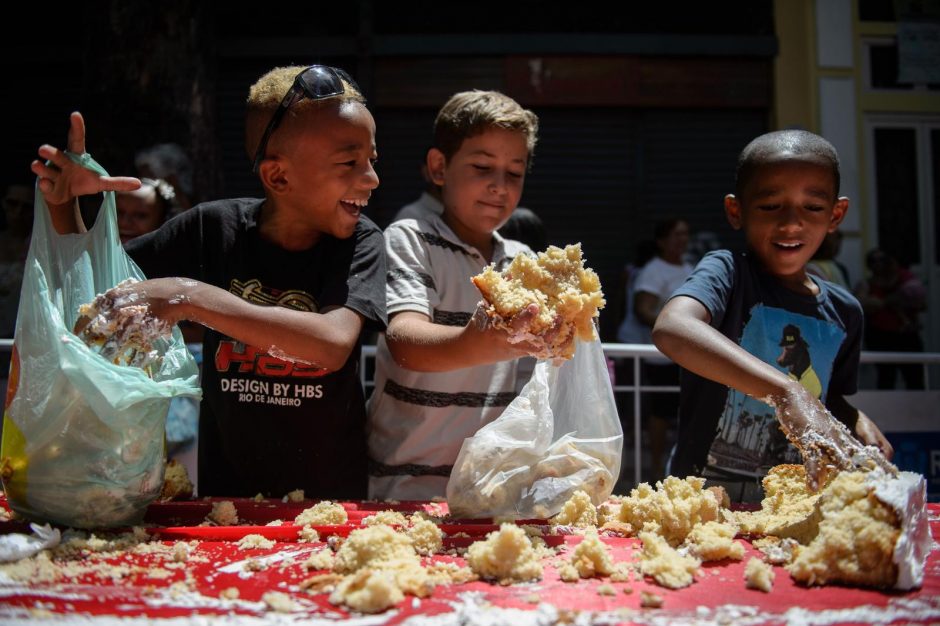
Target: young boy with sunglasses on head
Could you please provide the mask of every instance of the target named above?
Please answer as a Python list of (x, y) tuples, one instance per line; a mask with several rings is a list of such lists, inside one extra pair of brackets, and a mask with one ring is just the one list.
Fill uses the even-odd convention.
[[(307, 497), (361, 498), (366, 495), (365, 405), (359, 375), (360, 336), (365, 326), (385, 328), (385, 255), (381, 230), (360, 214), (379, 181), (373, 167), (376, 155), (374, 122), (359, 91), (346, 73), (332, 67), (278, 67), (261, 77), (249, 90), (246, 120), (246, 147), (265, 192), (264, 199), (233, 199), (203, 203), (166, 222), (159, 230), (128, 242), (126, 249), (151, 280), (114, 290), (117, 296), (148, 304), (153, 314), (171, 323), (186, 319), (206, 326), (198, 448), (198, 490), (202, 496), (279, 496), (301, 487)], [(125, 190), (139, 187), (137, 179), (100, 177), (75, 163), (66, 153), (46, 144), (32, 166), (59, 233), (84, 231), (75, 196), (107, 190)], [(85, 153), (85, 128), (80, 114), (72, 113), (68, 145), (70, 153)]]
[[(482, 297), (470, 279), (491, 262), (502, 268), (517, 254), (531, 251), (522, 243), (502, 238), (497, 231), (517, 207), (537, 136), (537, 116), (499, 92), (471, 91), (454, 94), (438, 113), (434, 128), (434, 143), (427, 155), (427, 169), (432, 182), (442, 187), (443, 214), (394, 222), (385, 232), (389, 269), (386, 300), (390, 317), (387, 335), (379, 338), (376, 361), (376, 388), (369, 401), (370, 497), (385, 499), (427, 499), (445, 494), (448, 477), (464, 439), (495, 419), (514, 398), (516, 361), (533, 347), (509, 342), (507, 332), (481, 325), (472, 317)], [(533, 311), (527, 309), (514, 323), (524, 328)]]
[(891, 446), (868, 418), (843, 397), (856, 391), (863, 316), (858, 301), (845, 289), (809, 275), (804, 269), (825, 237), (839, 226), (848, 208), (848, 198), (838, 196), (840, 177), (838, 155), (827, 140), (806, 131), (789, 130), (760, 135), (744, 148), (738, 160), (735, 194), (724, 197), (725, 214), (733, 228), (744, 230), (746, 253), (723, 250), (708, 253), (659, 314), (652, 334), (656, 346), (682, 367), (678, 442), (670, 469), (676, 476), (699, 475), (725, 487), (733, 500), (760, 501), (760, 479), (774, 464), (800, 462), (800, 453), (786, 441), (798, 441), (811, 482), (820, 482), (830, 467), (845, 469), (857, 463), (890, 466), (880, 453), (859, 443), (877, 446), (890, 458)]

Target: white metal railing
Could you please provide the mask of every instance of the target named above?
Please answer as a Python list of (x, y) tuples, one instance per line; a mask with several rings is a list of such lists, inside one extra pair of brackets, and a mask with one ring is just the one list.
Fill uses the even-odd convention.
[[(641, 371), (640, 364), (643, 360), (657, 357), (666, 358), (653, 345), (638, 344), (604, 343), (603, 347), (605, 355), (610, 358), (632, 360), (632, 380), (626, 381), (616, 380), (613, 389), (615, 394), (632, 393), (633, 419), (634, 484), (641, 483), (641, 468), (642, 448), (641, 444), (642, 426), (641, 399), (644, 393), (678, 393), (679, 389), (678, 385), (668, 386), (649, 385), (641, 383)], [(862, 351), (860, 359), (862, 363), (921, 364), (924, 368), (924, 377), (925, 389), (930, 389), (929, 378), (929, 366), (940, 364), (940, 353), (882, 352)], [(375, 345), (363, 345), (362, 350), (362, 358), (361, 377), (364, 388), (369, 391), (375, 384), (368, 376), (372, 368), (367, 367), (367, 362), (375, 357), (376, 349)]]
[[(634, 478), (636, 485), (641, 481), (641, 442), (642, 426), (641, 401), (643, 393), (678, 393), (679, 386), (659, 386), (642, 384), (640, 363), (645, 359), (664, 356), (653, 345), (640, 344), (604, 343), (603, 347), (605, 355), (610, 358), (625, 359), (632, 360), (632, 381), (615, 381), (613, 389), (615, 394), (632, 393), (634, 448)], [(882, 352), (862, 351), (860, 361), (864, 364), (880, 363), (895, 364), (920, 364), (924, 369), (924, 389), (930, 389), (929, 366), (940, 365), (940, 353), (916, 352)], [(368, 372), (374, 371), (374, 367), (367, 367), (367, 363), (374, 366), (376, 345), (363, 345), (362, 350), (361, 379), (364, 388), (369, 391), (374, 385), (374, 381), (368, 376)], [(0, 339), (0, 353), (12, 351), (13, 339)]]

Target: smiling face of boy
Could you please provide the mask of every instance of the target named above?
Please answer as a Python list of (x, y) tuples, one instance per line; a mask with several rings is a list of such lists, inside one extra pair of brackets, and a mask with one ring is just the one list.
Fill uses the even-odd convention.
[(448, 160), (440, 150), (433, 148), (428, 153), (428, 170), (433, 182), (441, 186), (444, 209), (443, 219), (461, 240), (475, 247), (487, 256), (491, 253), (493, 232), (505, 223), (519, 202), (523, 189), (528, 159), (526, 136), (523, 132), (493, 127), (464, 140), (458, 150)]
[(358, 102), (322, 102), (286, 120), (271, 138), (268, 158), (262, 162), (259, 173), (268, 192), (268, 198), (277, 222), (288, 224), (298, 232), (325, 233), (341, 239), (351, 237), (362, 211), (379, 181), (373, 166), (377, 157), (375, 139), (375, 123), (369, 111)]
[(748, 249), (757, 257), (764, 269), (779, 279), (787, 287), (795, 291), (816, 293), (818, 288), (807, 275), (804, 268), (828, 233), (834, 231), (842, 221), (848, 208), (848, 198), (836, 198), (836, 184), (832, 169), (807, 157), (781, 153), (759, 166), (740, 193), (740, 198), (729, 194), (725, 199), (726, 216), (733, 227), (744, 231)]

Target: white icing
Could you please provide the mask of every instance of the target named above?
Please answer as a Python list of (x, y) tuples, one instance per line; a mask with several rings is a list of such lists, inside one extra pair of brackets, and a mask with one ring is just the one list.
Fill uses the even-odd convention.
[(880, 470), (876, 470), (866, 474), (866, 482), (873, 490), (876, 497), (896, 512), (899, 518), (901, 532), (895, 545), (893, 560), (898, 569), (898, 577), (894, 587), (900, 590), (918, 589), (923, 583), (925, 561), (933, 545), (926, 512), (926, 482), (923, 476), (910, 472), (899, 472), (895, 478)]

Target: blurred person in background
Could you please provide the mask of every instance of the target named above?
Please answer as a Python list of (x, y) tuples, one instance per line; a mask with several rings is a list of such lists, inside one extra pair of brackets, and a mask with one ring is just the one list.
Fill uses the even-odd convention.
[[(33, 221), (34, 190), (32, 184), (14, 183), (7, 186), (2, 197), (2, 210), (6, 227), (0, 231), (0, 338), (13, 338), (24, 267), (29, 247)], [(6, 376), (10, 353), (0, 354), (1, 376)]]
[(184, 149), (176, 143), (161, 143), (139, 151), (135, 154), (135, 166), (140, 177), (164, 180), (172, 187), (174, 194), (168, 217), (191, 208), (197, 202), (194, 198), (192, 161)]
[[(660, 311), (674, 290), (682, 284), (692, 271), (693, 266), (684, 260), (690, 239), (689, 224), (681, 218), (669, 218), (657, 222), (654, 231), (656, 254), (636, 274), (629, 289), (631, 305), (627, 310), (627, 315), (618, 331), (618, 339), (625, 343), (652, 343), (651, 330)], [(649, 396), (647, 421), (651, 462), (651, 482), (664, 477), (667, 434), (670, 426), (678, 419), (678, 395), (671, 392), (652, 392)], [(679, 367), (663, 357), (643, 361), (642, 383), (655, 386), (677, 386), (679, 382)]]
[(133, 191), (117, 192), (115, 197), (117, 212), (117, 219), (121, 242), (125, 243), (130, 240), (158, 229), (168, 217), (175, 200), (175, 193), (172, 186), (162, 179), (141, 178), (141, 188)]
[[(915, 274), (901, 264), (896, 256), (876, 247), (866, 255), (866, 265), (870, 273), (868, 279), (856, 285), (855, 294), (862, 305), (865, 316), (865, 345), (868, 350), (895, 352), (921, 352), (924, 348), (920, 332), (919, 316), (926, 308), (926, 288)], [(877, 363), (877, 389), (893, 389), (896, 385), (897, 373), (901, 374), (907, 389), (924, 389), (924, 374), (922, 366), (916, 363), (908, 364)]]

